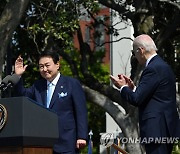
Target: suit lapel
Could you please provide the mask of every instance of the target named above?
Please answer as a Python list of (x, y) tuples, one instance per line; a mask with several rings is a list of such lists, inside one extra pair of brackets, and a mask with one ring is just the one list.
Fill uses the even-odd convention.
[(64, 92), (65, 86), (65, 82), (66, 84), (65, 79), (62, 75), (61, 75), (57, 83), (53, 94), (49, 108), (53, 108), (52, 107), (56, 99), (60, 98), (59, 97), (58, 95), (63, 92)]

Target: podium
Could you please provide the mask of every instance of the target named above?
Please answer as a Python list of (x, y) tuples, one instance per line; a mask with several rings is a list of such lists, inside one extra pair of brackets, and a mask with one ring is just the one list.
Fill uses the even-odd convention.
[(52, 154), (52, 150), (53, 146), (57, 141), (59, 136), (58, 125), (58, 119), (57, 114), (45, 108), (39, 104), (26, 97), (13, 97), (9, 98), (4, 98), (0, 99), (0, 124), (3, 124), (4, 119), (4, 125), (0, 127), (0, 154)]

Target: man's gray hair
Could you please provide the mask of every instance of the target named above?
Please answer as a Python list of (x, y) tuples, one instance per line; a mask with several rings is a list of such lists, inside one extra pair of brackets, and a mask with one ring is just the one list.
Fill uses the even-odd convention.
[(157, 48), (154, 42), (151, 37), (145, 34), (143, 34), (138, 36), (134, 39), (134, 40), (133, 44), (139, 47), (141, 47), (145, 48), (145, 50), (150, 52), (151, 51), (157, 51)]

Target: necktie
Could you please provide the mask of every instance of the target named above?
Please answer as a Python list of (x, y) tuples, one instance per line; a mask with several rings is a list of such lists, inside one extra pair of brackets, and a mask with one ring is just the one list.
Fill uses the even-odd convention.
[(47, 89), (47, 105), (46, 103), (47, 107), (48, 109), (51, 101), (51, 100), (53, 92), (53, 84), (51, 83), (49, 83)]

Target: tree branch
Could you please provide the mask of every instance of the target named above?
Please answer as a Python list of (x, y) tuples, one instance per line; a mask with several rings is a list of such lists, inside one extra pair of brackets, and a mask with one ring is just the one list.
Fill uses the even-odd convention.
[[(21, 17), (22, 17), (25, 10), (26, 9), (29, 2), (29, 0), (16, 0), (14, 1), (9, 1), (6, 5), (1, 15), (0, 20), (0, 43), (1, 41), (0, 50), (0, 58), (1, 60), (4, 59), (5, 54), (7, 49), (7, 47), (12, 37), (13, 33), (20, 21)], [(3, 61), (1, 61), (0, 64), (0, 66), (4, 65), (3, 64)], [(0, 68), (0, 75), (2, 72), (2, 68), (1, 66)]]

